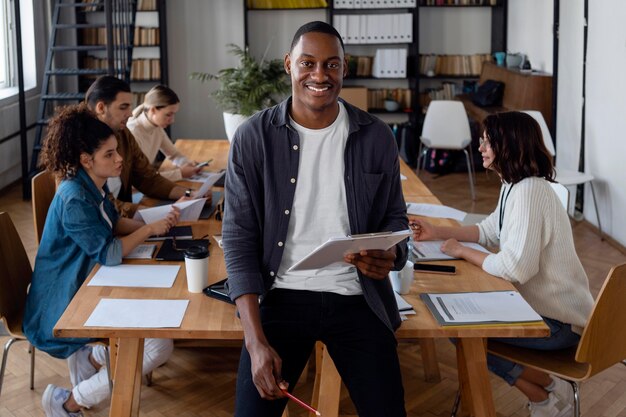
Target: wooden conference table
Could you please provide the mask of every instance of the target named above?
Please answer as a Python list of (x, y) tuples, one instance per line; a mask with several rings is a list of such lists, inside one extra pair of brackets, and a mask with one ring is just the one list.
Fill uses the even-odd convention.
[[(86, 285), (94, 274), (94, 270), (79, 290), (54, 328), (56, 337), (83, 337), (111, 339), (113, 363), (113, 389), (109, 416), (139, 416), (143, 338), (205, 339), (220, 341), (239, 341), (243, 339), (243, 332), (232, 305), (198, 294), (187, 292), (184, 264), (177, 263), (183, 265), (172, 288), (91, 287)], [(408, 316), (397, 332), (398, 339), (443, 338), (458, 337), (457, 350), (458, 369), (464, 407), (471, 415), (483, 417), (496, 417), (485, 358), (485, 337), (536, 337), (548, 335), (548, 329), (545, 325), (472, 327), (443, 328), (439, 326), (419, 297), (419, 293), (434, 292), (513, 290), (511, 283), (488, 275), (478, 268), (464, 261), (454, 261), (458, 275), (448, 276), (421, 273), (416, 275), (410, 294), (403, 297), (414, 306), (417, 314)], [(161, 328), (153, 329), (85, 327), (85, 322), (102, 298), (153, 299), (188, 299), (189, 304), (180, 328)], [(338, 416), (340, 379), (329, 355), (323, 355), (318, 393), (312, 401), (325, 417)], [(178, 140), (175, 145), (186, 155), (198, 161), (214, 158), (208, 169), (215, 170), (226, 168), (228, 142), (223, 140)], [(408, 178), (402, 182), (406, 201), (440, 203), (409, 168), (401, 160), (401, 172)], [(209, 265), (209, 284), (227, 277), (222, 250), (212, 243)], [(193, 224), (194, 237), (221, 234), (221, 223), (213, 218)], [(127, 263), (154, 263), (149, 260), (134, 260)], [(439, 220), (439, 224), (455, 224), (450, 220)]]

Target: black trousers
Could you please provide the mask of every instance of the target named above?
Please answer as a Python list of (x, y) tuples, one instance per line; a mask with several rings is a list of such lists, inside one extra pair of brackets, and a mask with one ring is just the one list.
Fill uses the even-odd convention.
[[(320, 340), (325, 344), (350, 395), (360, 417), (405, 417), (404, 395), (397, 352), (397, 342), (394, 335), (373, 313), (362, 296), (344, 296), (330, 293), (276, 289), (271, 291), (260, 306), (262, 325), (268, 341), (282, 359), (282, 376), (289, 384), (289, 391), (293, 389), (310, 356), (316, 341)], [(250, 356), (244, 345), (240, 360), (236, 392), (236, 417), (280, 417), (288, 399), (269, 401), (261, 398), (252, 380)]]

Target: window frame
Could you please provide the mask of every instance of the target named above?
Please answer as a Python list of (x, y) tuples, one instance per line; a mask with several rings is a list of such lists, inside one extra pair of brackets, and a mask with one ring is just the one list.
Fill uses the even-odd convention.
[(0, 42), (2, 43), (0, 61), (1, 70), (4, 74), (4, 79), (0, 78), (0, 89), (12, 88), (16, 86), (15, 73), (16, 58), (15, 53), (15, 45), (16, 41), (14, 27), (15, 29), (13, 1), (20, 1), (18, 0), (0, 0)]

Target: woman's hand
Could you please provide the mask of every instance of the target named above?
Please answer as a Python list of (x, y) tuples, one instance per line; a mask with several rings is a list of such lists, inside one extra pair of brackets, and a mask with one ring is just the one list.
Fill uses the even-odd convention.
[(413, 240), (417, 241), (424, 240), (437, 240), (436, 227), (427, 222), (419, 219), (410, 219), (409, 225), (413, 233)]
[(198, 167), (193, 163), (189, 163), (184, 165), (179, 168), (181, 172), (183, 178), (188, 178), (192, 177), (202, 171), (202, 167)]
[(180, 210), (174, 206), (171, 211), (167, 215), (165, 218), (153, 223), (148, 224), (151, 230), (151, 235), (164, 235), (169, 231), (171, 227), (175, 226), (178, 222), (180, 214)]
[(457, 258), (464, 258), (462, 254), (463, 250), (465, 247), (461, 244), (455, 239), (447, 239), (441, 246), (441, 251), (450, 256)]

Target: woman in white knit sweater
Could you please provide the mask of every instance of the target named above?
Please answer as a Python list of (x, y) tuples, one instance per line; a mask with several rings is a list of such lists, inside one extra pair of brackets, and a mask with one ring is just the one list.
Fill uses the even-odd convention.
[(143, 103), (133, 110), (133, 116), (128, 120), (127, 125), (142, 150), (149, 160), (154, 163), (159, 150), (178, 167), (168, 171), (160, 171), (161, 175), (173, 181), (191, 177), (198, 173), (201, 169), (195, 161), (191, 161), (178, 151), (171, 141), (164, 129), (173, 123), (180, 106), (180, 100), (174, 91), (162, 85), (157, 85), (147, 92)]
[[(555, 175), (551, 157), (544, 145), (539, 126), (531, 116), (518, 112), (508, 112), (488, 116), (484, 122), (485, 130), (479, 146), (485, 168), (496, 172), (502, 180), (499, 202), (494, 212), (479, 225), (459, 227), (437, 227), (418, 219), (413, 219), (411, 223), (414, 240), (445, 240), (440, 249), (449, 255), (467, 260), (493, 275), (511, 282), (526, 300), (545, 320), (552, 334), (545, 338), (520, 338), (498, 339), (507, 343), (542, 350), (555, 350), (577, 345), (593, 304), (586, 275), (575, 251), (568, 215), (550, 185)], [(531, 416), (563, 417), (573, 415), (573, 391), (569, 383), (552, 376), (488, 354), (488, 365), (492, 371), (523, 392), (530, 400)], [(486, 254), (461, 245), (459, 241), (477, 242), (483, 245), (501, 248), (497, 254)]]

